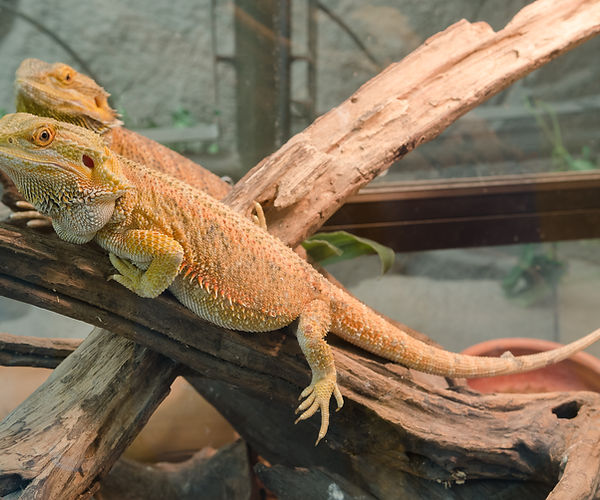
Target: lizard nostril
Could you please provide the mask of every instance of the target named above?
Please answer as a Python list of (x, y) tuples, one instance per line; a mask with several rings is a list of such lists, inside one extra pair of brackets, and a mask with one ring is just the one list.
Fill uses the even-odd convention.
[(13, 139), (14, 138), (10, 137), (9, 136), (8, 141), (11, 145), (13, 143)]

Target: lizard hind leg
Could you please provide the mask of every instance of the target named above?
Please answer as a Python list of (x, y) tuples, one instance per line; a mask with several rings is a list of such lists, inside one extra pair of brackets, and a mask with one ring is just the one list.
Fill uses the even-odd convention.
[(323, 300), (317, 299), (308, 304), (299, 317), (297, 336), (299, 344), (308, 362), (312, 372), (312, 382), (301, 394), (299, 399), (304, 399), (297, 409), (296, 413), (302, 412), (295, 423), (309, 418), (319, 411), (321, 412), (321, 425), (315, 447), (326, 434), (329, 423), (329, 406), (332, 393), (336, 400), (339, 411), (343, 404), (343, 399), (337, 383), (335, 366), (331, 349), (324, 338), (328, 332), (331, 322), (330, 305)]

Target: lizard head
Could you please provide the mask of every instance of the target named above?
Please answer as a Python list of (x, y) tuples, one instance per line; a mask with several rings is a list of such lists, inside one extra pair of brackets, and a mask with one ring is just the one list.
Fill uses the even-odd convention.
[[(124, 194), (129, 187), (117, 157), (106, 146), (102, 138), (92, 131), (70, 124), (25, 113), (8, 114), (0, 119), (0, 169), (10, 177), (26, 200), (41, 212), (53, 218), (59, 236), (74, 242), (86, 242), (111, 219), (116, 200)], [(57, 224), (68, 230), (66, 235), (59, 232)]]
[(116, 111), (110, 107), (107, 100), (110, 94), (89, 77), (78, 72), (64, 63), (58, 63), (50, 64), (37, 59), (30, 58), (23, 61), (16, 72), (15, 89), (17, 111), (26, 112), (49, 117), (75, 124), (101, 133), (111, 128), (122, 124)]

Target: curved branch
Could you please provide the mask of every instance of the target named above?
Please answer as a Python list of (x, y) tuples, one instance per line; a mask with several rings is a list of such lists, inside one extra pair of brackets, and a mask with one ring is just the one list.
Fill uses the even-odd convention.
[[(375, 497), (397, 496), (399, 485), (442, 496), (443, 483), (487, 495), (486, 480), (501, 479), (538, 482), (549, 492), (566, 463), (558, 491), (566, 485), (581, 496), (595, 488), (597, 460), (584, 461), (585, 452), (573, 453), (569, 446), (585, 439), (587, 430), (596, 427), (600, 396), (590, 393), (480, 396), (465, 391), (449, 391), (444, 381), (434, 377), (434, 384), (415, 381), (406, 370), (338, 343), (334, 350), (346, 406), (334, 417), (327, 439), (316, 450), (308, 446), (316, 433), (316, 420), (294, 426), (292, 413), (299, 390), (309, 381), (309, 374), (294, 337), (281, 334), (245, 335), (204, 323), (167, 295), (151, 301), (140, 298), (104, 278), (112, 272), (107, 258), (94, 246), (79, 247), (23, 229), (0, 225), (0, 293), (111, 329), (205, 374), (194, 383), (236, 426), (237, 430), (268, 460), (294, 466), (318, 467), (331, 477), (342, 476)], [(232, 198), (238, 207), (251, 206), (254, 200), (268, 201), (269, 228), (288, 242), (296, 242), (318, 226), (355, 190), (420, 143), (434, 137), (453, 120), (511, 82), (600, 31), (600, 3), (580, 0), (539, 0), (523, 9), (505, 29), (496, 34), (485, 24), (458, 23), (362, 87), (352, 98), (320, 119), (253, 170)], [(7, 483), (27, 472), (20, 470), (0, 478)], [(591, 434), (590, 447), (598, 449), (598, 436)], [(585, 482), (571, 479), (579, 474), (585, 466)], [(557, 408), (578, 408), (566, 417)]]
[(318, 118), (315, 122), (257, 165), (234, 188), (224, 199), (239, 210), (250, 211), (255, 200), (264, 205), (269, 231), (293, 247), (318, 228), (355, 192), (419, 145), (431, 140), (461, 116), (519, 79), (600, 32), (600, 3), (583, 0), (539, 0), (524, 7), (503, 30), (496, 32), (486, 23), (461, 21), (432, 37), (401, 61), (393, 64), (365, 84), (340, 105)]
[(547, 498), (551, 500), (561, 500), (565, 498), (580, 499), (597, 498), (600, 485), (600, 436), (600, 414), (598, 406), (579, 408), (578, 415), (585, 412), (585, 418), (580, 422), (581, 426), (567, 441), (560, 450), (561, 479)]
[[(176, 375), (176, 366), (173, 361), (136, 344), (125, 338), (98, 329), (89, 336), (73, 355), (69, 356), (30, 397), (0, 423), (0, 497), (21, 490), (20, 498), (78, 498), (85, 490), (94, 491), (94, 481), (109, 469), (143, 426), (149, 417), (168, 392), (170, 384)], [(118, 394), (112, 389), (123, 379), (129, 383)], [(157, 371), (163, 375), (158, 380), (151, 375)]]

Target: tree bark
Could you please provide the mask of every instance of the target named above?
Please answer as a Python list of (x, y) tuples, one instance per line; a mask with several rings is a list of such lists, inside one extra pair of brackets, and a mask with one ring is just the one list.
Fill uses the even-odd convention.
[(390, 498), (402, 488), (410, 499), (425, 493), (443, 499), (449, 484), (460, 498), (476, 498), (501, 480), (537, 483), (537, 491), (550, 491), (566, 463), (561, 483), (581, 491), (593, 492), (600, 467), (595, 453), (585, 453), (597, 447), (599, 395), (588, 393), (525, 395), (477, 395), (463, 388), (451, 389), (439, 377), (436, 384), (414, 379), (410, 371), (367, 354), (331, 338), (341, 386), (346, 402), (342, 411), (334, 414), (327, 438), (315, 449), (312, 444), (318, 431), (318, 418), (293, 426), (293, 413), (299, 392), (310, 381), (309, 371), (294, 337), (284, 332), (249, 334), (233, 332), (202, 321), (168, 295), (151, 300), (135, 296), (117, 284), (103, 279), (111, 272), (108, 260), (99, 249), (90, 245), (75, 247), (52, 236), (38, 235), (26, 229), (0, 226), (0, 283), (3, 293), (94, 324), (100, 324), (166, 355), (204, 375), (198, 378), (188, 373), (188, 380), (225, 415), (254, 449), (272, 463), (293, 467), (316, 467), (328, 474), (338, 475), (377, 498)]
[(0, 365), (7, 366), (25, 366), (45, 368), (55, 368), (59, 364), (81, 344), (81, 340), (75, 339), (43, 338), (12, 335), (5, 333), (0, 333)]
[[(0, 496), (16, 495), (21, 499), (45, 498), (49, 499), (87, 497), (96, 489), (96, 478), (107, 472), (133, 439), (168, 392), (171, 383), (176, 375), (174, 362), (158, 353), (150, 351), (125, 338), (97, 329), (71, 354), (31, 396), (0, 423)], [(116, 383), (121, 392), (114, 392), (115, 382), (123, 380), (128, 383)]]
[(119, 460), (102, 482), (100, 490), (95, 496), (97, 500), (168, 500), (195, 500), (203, 498), (214, 500), (250, 500), (252, 492), (251, 472), (246, 444), (240, 441), (223, 447), (217, 452), (205, 449), (195, 454), (192, 458), (180, 463), (158, 463), (153, 465), (143, 464), (127, 459)]

